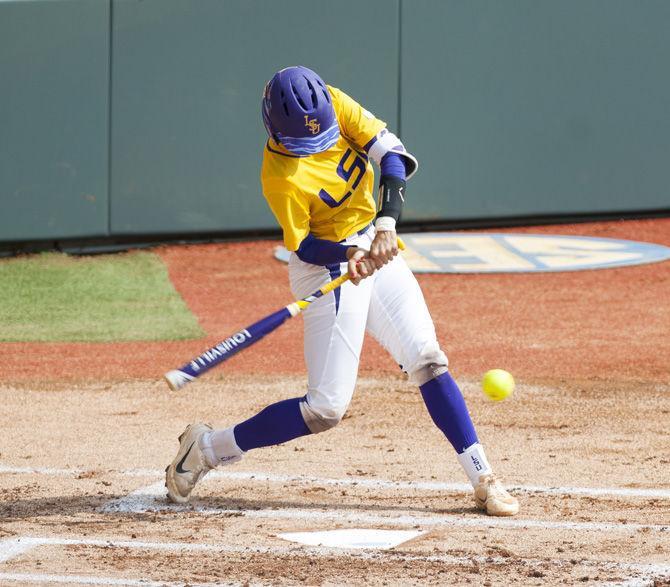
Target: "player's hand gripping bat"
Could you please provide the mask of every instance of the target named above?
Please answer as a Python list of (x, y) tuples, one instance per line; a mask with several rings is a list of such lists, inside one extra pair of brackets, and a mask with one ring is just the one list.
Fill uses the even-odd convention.
[[(296, 316), (305, 309), (313, 302), (336, 289), (351, 278), (349, 273), (345, 273), (305, 298), (295, 301), (281, 309), (244, 328), (213, 346), (178, 369), (168, 371), (164, 376), (169, 388), (176, 391), (180, 389), (214, 367), (227, 360), (242, 350), (249, 347), (279, 327), (289, 318)], [(398, 237), (398, 245), (401, 250), (405, 249), (404, 243)]]

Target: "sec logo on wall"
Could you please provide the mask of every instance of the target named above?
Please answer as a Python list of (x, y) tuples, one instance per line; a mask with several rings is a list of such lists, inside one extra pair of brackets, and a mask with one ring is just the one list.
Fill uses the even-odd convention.
[[(491, 233), (413, 233), (401, 235), (407, 246), (403, 254), (411, 269), (417, 273), (490, 273), (553, 272), (601, 269), (659, 262), (670, 259), (670, 247), (634, 241), (589, 237)], [(290, 254), (284, 247), (276, 247), (275, 257), (287, 263)]]

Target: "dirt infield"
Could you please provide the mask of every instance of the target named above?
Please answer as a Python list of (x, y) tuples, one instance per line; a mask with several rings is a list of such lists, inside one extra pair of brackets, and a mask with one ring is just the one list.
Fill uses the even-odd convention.
[[(670, 490), (667, 447), (668, 387), (659, 384), (634, 391), (626, 384), (601, 389), (566, 385), (542, 389), (521, 384), (516, 400), (495, 405), (484, 400), (472, 381), (463, 388), (493, 462), (522, 501), (522, 512), (517, 518), (492, 520), (475, 511), (464, 478), (443, 438), (432, 426), (417, 393), (398, 379), (363, 379), (345, 422), (329, 433), (249, 454), (241, 464), (227, 469), (201, 484), (191, 507), (168, 506), (162, 495), (162, 468), (172, 458), (182, 423), (203, 417), (224, 425), (246, 416), (265, 403), (295, 394), (302, 378), (258, 381), (250, 376), (234, 376), (224, 384), (205, 382), (183, 395), (170, 396), (159, 383), (138, 383), (56, 390), (1, 388), (5, 411), (15, 415), (4, 435), (0, 481), (0, 553), (26, 547), (0, 564), (0, 584), (15, 576), (25, 584), (53, 582), (55, 577), (88, 577), (89, 581), (117, 580), (183, 584), (249, 581), (254, 584), (546, 584), (639, 581), (626, 584), (661, 584), (662, 577), (670, 578)], [(389, 552), (304, 548), (277, 538), (278, 533), (337, 528), (392, 528), (421, 530), (423, 535)]]
[[(233, 423), (271, 402), (305, 392), (299, 318), (182, 393), (169, 393), (158, 377), (212, 342), (291, 300), (284, 266), (270, 258), (273, 242), (162, 247), (171, 278), (208, 335), (206, 339), (168, 344), (0, 344), (5, 371), (2, 395), (3, 440), (0, 444), (0, 584), (189, 585), (213, 584), (406, 585), (609, 584), (670, 585), (670, 295), (670, 262), (618, 269), (537, 275), (426, 275), (419, 278), (451, 362), (493, 464), (522, 501), (522, 512), (513, 519), (491, 519), (478, 513), (452, 451), (431, 423), (418, 395), (374, 341), (366, 341), (358, 391), (342, 425), (327, 433), (248, 454), (242, 464), (219, 470), (202, 484), (191, 507), (168, 506), (162, 492), (162, 470), (177, 450), (176, 437), (187, 422), (204, 419), (218, 426)], [(276, 537), (279, 533), (338, 528), (417, 529), (422, 535), (389, 551), (305, 547)], [(611, 237), (670, 244), (670, 219), (535, 228), (509, 231)], [(484, 399), (476, 383), (483, 370), (499, 366), (513, 371), (520, 386), (511, 400), (495, 404)]]

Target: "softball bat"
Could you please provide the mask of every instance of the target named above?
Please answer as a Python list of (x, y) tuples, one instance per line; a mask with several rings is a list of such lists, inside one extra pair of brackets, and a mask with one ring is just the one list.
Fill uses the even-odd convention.
[[(171, 370), (164, 374), (164, 378), (170, 388), (175, 392), (216, 366), (226, 361), (241, 351), (251, 346), (276, 329), (289, 319), (297, 315), (307, 308), (311, 303), (333, 291), (351, 278), (348, 272), (328, 283), (307, 297), (295, 301), (265, 317), (251, 325), (238, 331), (205, 351), (187, 363), (177, 369)], [(398, 245), (401, 250), (406, 249), (403, 241), (398, 237)]]

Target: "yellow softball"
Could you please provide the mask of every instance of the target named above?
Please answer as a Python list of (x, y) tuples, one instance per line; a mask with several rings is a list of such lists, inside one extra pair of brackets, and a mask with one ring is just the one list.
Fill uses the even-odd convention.
[(486, 396), (495, 401), (502, 401), (513, 393), (515, 386), (515, 382), (513, 376), (508, 372), (502, 369), (493, 369), (486, 372), (482, 379), (482, 389)]

